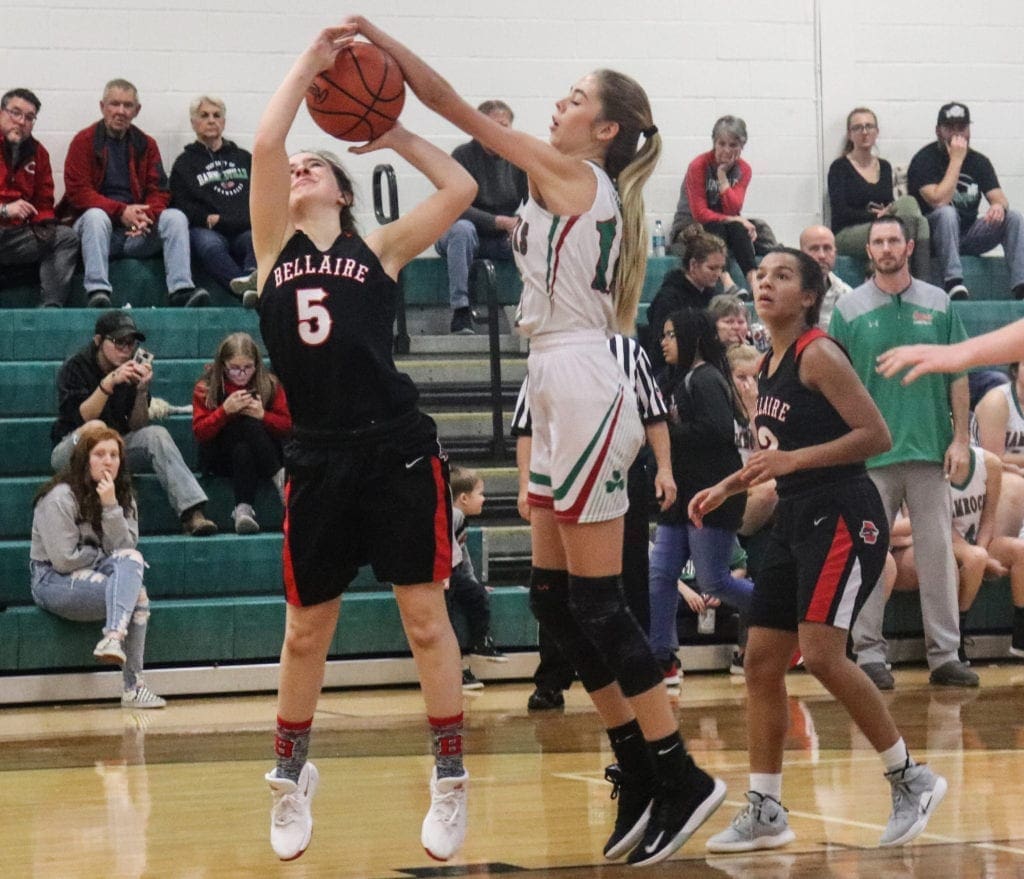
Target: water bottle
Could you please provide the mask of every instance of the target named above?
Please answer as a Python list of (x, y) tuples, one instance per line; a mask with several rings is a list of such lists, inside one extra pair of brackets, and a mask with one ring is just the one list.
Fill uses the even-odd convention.
[[(711, 635), (715, 633), (716, 623), (716, 612), (714, 607), (710, 607), (705, 604), (705, 610), (699, 614), (697, 630), (700, 635)], [(706, 594), (702, 596), (706, 602), (711, 597)]]
[(663, 225), (661, 220), (656, 220), (654, 226), (654, 230), (652, 238), (652, 248), (653, 256), (658, 257), (664, 257), (666, 246), (665, 235)]

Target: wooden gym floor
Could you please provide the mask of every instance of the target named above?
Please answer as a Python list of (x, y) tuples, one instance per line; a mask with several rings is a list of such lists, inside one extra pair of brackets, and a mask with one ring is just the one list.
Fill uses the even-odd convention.
[(917, 760), (926, 759), (949, 779), (950, 792), (923, 836), (906, 848), (883, 850), (875, 846), (892, 804), (877, 758), (834, 701), (804, 672), (789, 675), (791, 719), (783, 797), (798, 840), (785, 849), (742, 856), (705, 855), (707, 836), (724, 828), (743, 802), (747, 779), (742, 680), (722, 674), (686, 676), (677, 702), (682, 732), (701, 764), (728, 782), (726, 805), (669, 861), (641, 872), (602, 860), (601, 849), (615, 815), (602, 769), (612, 758), (599, 724), (578, 684), (568, 694), (566, 711), (528, 715), (524, 706), (532, 688), (525, 683), (496, 683), (466, 697), (467, 764), (471, 774), (469, 834), (460, 856), (443, 866), (428, 859), (418, 843), (430, 764), (418, 690), (406, 688), (327, 692), (316, 717), (312, 750), (321, 775), (312, 844), (300, 860), (282, 865), (268, 848), (269, 796), (262, 776), (271, 766), (272, 696), (174, 699), (164, 711), (128, 712), (108, 703), (17, 708), (0, 711), (0, 877), (51, 879), (142, 877), (337, 877), (341, 879), (415, 879), (506, 875), (534, 879), (619, 879), (628, 875), (759, 879), (1009, 877), (1024, 879), (1024, 664), (980, 665), (982, 687), (976, 691), (929, 687), (924, 669), (897, 669), (897, 689), (885, 697)]

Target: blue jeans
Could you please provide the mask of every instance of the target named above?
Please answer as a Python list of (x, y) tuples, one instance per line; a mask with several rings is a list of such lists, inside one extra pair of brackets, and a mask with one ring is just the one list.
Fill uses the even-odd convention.
[[(148, 425), (123, 436), (126, 448), (126, 457), (132, 472), (152, 471), (167, 494), (170, 504), (178, 516), (195, 506), (208, 500), (171, 436), (164, 427), (157, 425)], [(78, 430), (66, 435), (54, 448), (51, 454), (51, 467), (58, 472), (68, 464)]]
[(931, 232), (932, 251), (941, 263), (943, 282), (964, 279), (960, 255), (979, 256), (1001, 244), (1004, 250), (1008, 268), (1011, 288), (1024, 284), (1024, 217), (1016, 210), (1006, 210), (1004, 222), (997, 224), (989, 224), (979, 217), (966, 233), (961, 233), (958, 213), (952, 205), (935, 208), (928, 216)]
[(256, 269), (256, 261), (253, 248), (251, 230), (246, 230), (232, 236), (228, 236), (214, 229), (193, 227), (188, 231), (192, 252), (203, 268), (226, 290), (230, 290), (229, 284), (232, 279), (247, 275)]
[(133, 689), (142, 670), (145, 642), (149, 616), (149, 601), (143, 585), (144, 562), (136, 550), (119, 550), (112, 555), (98, 560), (92, 568), (85, 568), (66, 574), (59, 573), (48, 563), (33, 560), (30, 564), (32, 597), (38, 606), (59, 617), (76, 622), (104, 621), (103, 635), (117, 633), (123, 636), (126, 659), (123, 669), (124, 690)]
[(468, 287), (470, 267), (474, 259), (512, 260), (511, 240), (507, 234), (480, 237), (474, 224), (470, 220), (459, 219), (441, 237), (434, 246), (437, 251), (447, 262), (451, 306), (453, 310), (470, 306)]
[(676, 620), (679, 597), (677, 585), (680, 573), (688, 560), (693, 559), (698, 591), (712, 596), (746, 614), (750, 607), (753, 584), (749, 579), (732, 577), (729, 566), (736, 534), (728, 529), (659, 523), (650, 561), (650, 642), (654, 656), (662, 662), (675, 654), (679, 647)]
[(139, 258), (152, 257), (163, 251), (167, 289), (169, 293), (194, 288), (191, 272), (188, 222), (181, 210), (169, 209), (162, 212), (154, 229), (144, 236), (128, 237), (126, 228), (119, 223), (115, 225), (107, 214), (99, 208), (90, 208), (73, 225), (80, 240), (85, 271), (84, 286), (87, 294), (101, 291), (109, 293), (113, 290), (109, 278), (109, 261), (120, 257)]

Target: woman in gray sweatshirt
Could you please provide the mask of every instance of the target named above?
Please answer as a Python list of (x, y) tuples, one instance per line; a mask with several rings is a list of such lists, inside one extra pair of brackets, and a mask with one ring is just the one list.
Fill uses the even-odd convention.
[(149, 600), (143, 584), (144, 560), (138, 549), (138, 514), (128, 470), (123, 467), (124, 443), (119, 433), (105, 426), (83, 428), (66, 467), (41, 488), (35, 497), (30, 552), (31, 590), (36, 605), (65, 619), (81, 622), (104, 620), (103, 636), (93, 652), (98, 661), (122, 665), (123, 677), (122, 707), (134, 708), (163, 708), (166, 701), (150, 691), (141, 678), (146, 631), (149, 617)]

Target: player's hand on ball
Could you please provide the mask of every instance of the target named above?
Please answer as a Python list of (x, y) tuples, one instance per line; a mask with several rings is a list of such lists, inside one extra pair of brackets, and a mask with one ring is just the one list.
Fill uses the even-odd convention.
[(337, 54), (353, 41), (355, 35), (350, 29), (343, 26), (327, 27), (319, 33), (311, 46), (309, 50), (317, 64), (317, 71), (325, 70), (333, 65)]
[(409, 136), (409, 132), (399, 122), (395, 122), (393, 127), (378, 137), (360, 146), (353, 146), (348, 148), (348, 152), (358, 155), (386, 148), (394, 148), (398, 140)]

